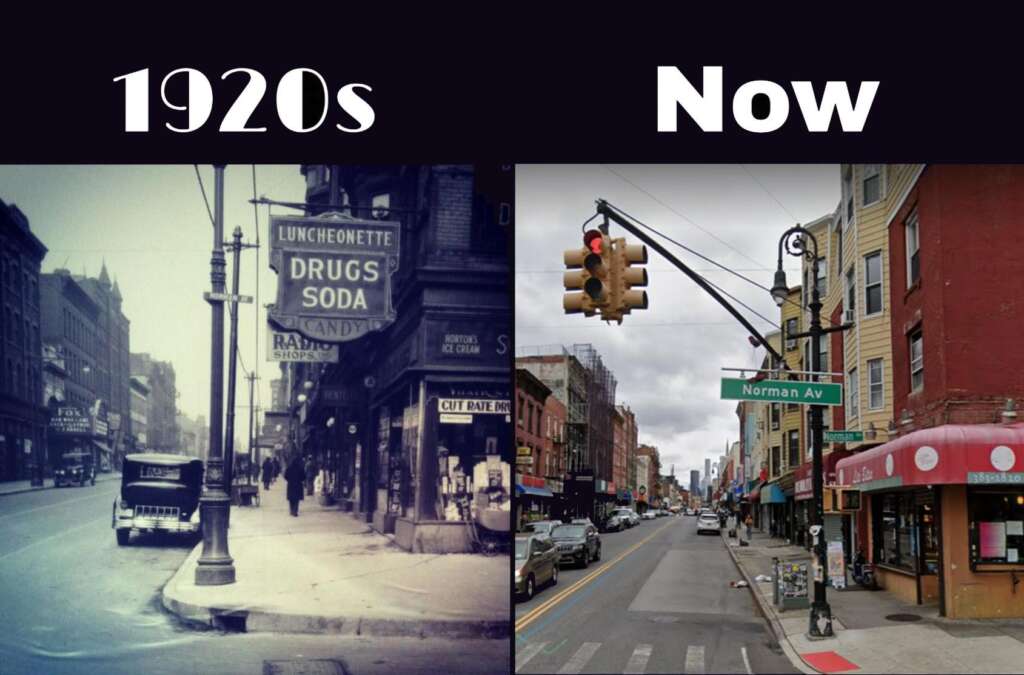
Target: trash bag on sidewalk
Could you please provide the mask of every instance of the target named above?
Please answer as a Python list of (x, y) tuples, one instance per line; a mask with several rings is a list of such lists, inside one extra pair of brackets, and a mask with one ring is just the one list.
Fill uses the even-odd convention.
[(730, 587), (735, 588), (743, 588), (748, 586), (747, 582), (743, 580), (738, 581), (734, 581), (730, 582)]

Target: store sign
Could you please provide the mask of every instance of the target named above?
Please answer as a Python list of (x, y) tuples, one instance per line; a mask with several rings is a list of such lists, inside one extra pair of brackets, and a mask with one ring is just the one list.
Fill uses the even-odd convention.
[(473, 420), (473, 416), (469, 414), (441, 413), (440, 416), (440, 423), (455, 424), (472, 424)]
[(842, 384), (771, 380), (765, 380), (754, 382), (738, 378), (721, 378), (721, 399), (778, 402), (798, 404), (813, 404), (831, 406), (842, 406)]
[(533, 451), (531, 448), (527, 447), (519, 446), (521, 447), (517, 447), (517, 456), (531, 456), (532, 458)]
[(438, 403), (438, 409), (440, 413), (496, 414), (502, 414), (507, 415), (511, 414), (511, 404), (509, 400), (487, 399), (471, 399), (439, 398)]
[(517, 456), (516, 461), (516, 465), (532, 466), (534, 462), (532, 456)]
[(336, 363), (339, 358), (339, 345), (311, 340), (297, 333), (284, 332), (275, 330), (272, 326), (268, 326), (267, 337), (267, 359), (271, 361), (288, 362), (311, 362)]
[(1007, 484), (1020, 485), (1024, 484), (1024, 473), (996, 472), (967, 472), (967, 484)]
[(507, 366), (511, 347), (510, 326), (508, 320), (486, 321), (456, 320), (427, 320), (425, 328), (425, 359), (430, 364), (463, 365), (467, 364), (482, 365)]
[(56, 435), (89, 435), (91, 432), (91, 426), (89, 417), (79, 408), (75, 406), (62, 406), (57, 408), (50, 420), (49, 427), (50, 433)]
[(270, 224), (270, 266), (278, 275), (277, 303), (268, 308), (268, 319), (283, 330), (295, 331), (312, 340), (335, 343), (353, 340), (373, 331), (379, 331), (394, 321), (396, 316), (391, 299), (391, 275), (398, 269), (399, 255), (400, 223), (389, 221), (361, 220), (337, 214), (315, 217), (272, 216)]

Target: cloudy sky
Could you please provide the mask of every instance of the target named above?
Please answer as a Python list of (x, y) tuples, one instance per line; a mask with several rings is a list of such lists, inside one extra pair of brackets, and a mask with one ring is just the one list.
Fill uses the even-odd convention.
[[(122, 291), (124, 312), (130, 322), (130, 347), (132, 352), (149, 352), (154, 358), (172, 362), (176, 373), (180, 409), (190, 416), (209, 415), (211, 311), (202, 294), (210, 290), (210, 260), (214, 233), (193, 165), (87, 166), (32, 166), (0, 166), (0, 197), (8, 204), (15, 204), (27, 215), (32, 230), (50, 250), (42, 264), (43, 273), (65, 266), (73, 273), (97, 277), (103, 261)], [(225, 239), (229, 239), (234, 226), (241, 226), (245, 242), (255, 241), (255, 221), (251, 165), (229, 165), (225, 171)], [(260, 344), (257, 350), (257, 304), (243, 304), (239, 318), (239, 339), (242, 362), (251, 370), (259, 359), (261, 403), (270, 406), (270, 378), (278, 376), (278, 364), (265, 361), (265, 314), (260, 306)], [(305, 183), (298, 166), (256, 165), (256, 194), (280, 201), (303, 202)], [(273, 303), (277, 277), (267, 264), (267, 247), (242, 252), (240, 293), (255, 296), (258, 254), (260, 304)], [(240, 437), (247, 433), (248, 388), (239, 367), (237, 396)], [(209, 165), (198, 166), (212, 210), (213, 206), (213, 168)], [(260, 241), (267, 239), (267, 206), (259, 207)], [(275, 206), (275, 214), (298, 212)], [(231, 258), (228, 254), (228, 284), (231, 288)], [(225, 342), (230, 323), (225, 319)]]
[[(565, 315), (562, 308), (562, 250), (582, 245), (581, 224), (594, 213), (594, 200), (601, 198), (677, 241), (767, 287), (771, 287), (780, 235), (796, 222), (807, 223), (835, 209), (841, 190), (837, 165), (518, 165), (516, 171), (517, 212), (515, 261), (517, 347), (592, 343), (618, 381), (616, 401), (630, 406), (637, 416), (640, 441), (659, 448), (664, 475), (674, 462), (677, 476), (688, 476), (689, 469), (703, 470), (704, 457), (718, 458), (730, 441), (739, 440), (735, 401), (719, 400), (721, 367), (756, 367), (765, 352), (750, 345), (747, 332), (726, 310), (668, 262), (649, 250), (649, 309), (628, 315), (620, 326), (582, 315)], [(776, 324), (779, 312), (769, 294), (667, 242), (661, 243), (690, 267)], [(791, 287), (799, 283), (799, 261), (792, 257), (783, 261)], [(763, 335), (778, 327), (736, 306)], [(611, 236), (636, 240), (623, 229), (612, 225)]]

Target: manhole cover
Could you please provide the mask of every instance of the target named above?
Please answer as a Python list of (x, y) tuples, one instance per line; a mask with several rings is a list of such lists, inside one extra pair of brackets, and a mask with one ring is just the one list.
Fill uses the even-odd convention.
[(907, 614), (893, 614), (885, 616), (886, 619), (890, 621), (903, 622), (909, 622), (918, 621), (922, 618), (920, 615), (905, 613)]
[(674, 623), (679, 621), (679, 618), (670, 616), (658, 616), (652, 618), (651, 621), (659, 623)]

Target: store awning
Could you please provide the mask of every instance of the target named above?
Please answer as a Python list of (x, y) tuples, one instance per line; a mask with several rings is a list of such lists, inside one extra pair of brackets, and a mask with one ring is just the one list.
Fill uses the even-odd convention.
[(111, 454), (112, 452), (111, 448), (105, 444), (101, 442), (96, 440), (92, 440), (93, 445), (101, 452), (107, 454)]
[(761, 504), (772, 504), (777, 503), (781, 504), (786, 502), (786, 497), (783, 491), (778, 484), (773, 482), (765, 485), (760, 488), (759, 498)]
[(1024, 423), (1017, 424), (947, 425), (916, 431), (869, 450), (839, 461), (837, 465), (837, 483), (871, 491), (907, 486), (942, 484), (1024, 485)]
[(749, 499), (752, 503), (760, 500), (760, 494), (763, 487), (765, 485), (763, 481), (757, 480), (759, 481), (752, 481), (751, 485), (753, 486), (748, 493)]
[(516, 491), (517, 495), (530, 495), (540, 497), (545, 497), (549, 498), (553, 497), (553, 493), (549, 489), (538, 487), (524, 486), (520, 484), (516, 484)]
[[(813, 493), (812, 470), (813, 462), (807, 462), (796, 469), (794, 487), (794, 500), (812, 499)], [(837, 483), (836, 467), (838, 462), (851, 454), (850, 450), (834, 450), (822, 456), (823, 474), (823, 485)]]

